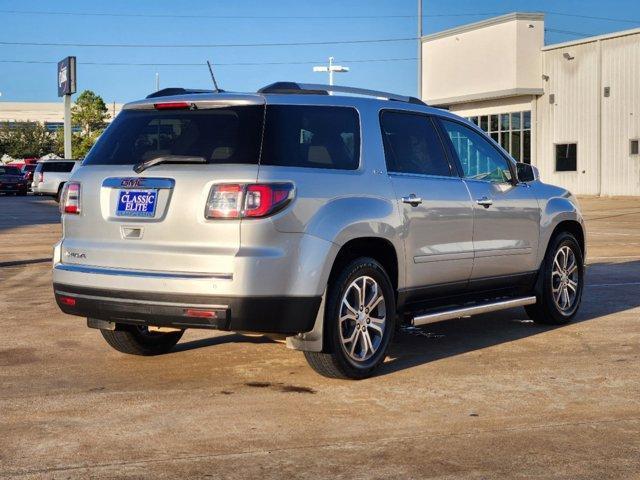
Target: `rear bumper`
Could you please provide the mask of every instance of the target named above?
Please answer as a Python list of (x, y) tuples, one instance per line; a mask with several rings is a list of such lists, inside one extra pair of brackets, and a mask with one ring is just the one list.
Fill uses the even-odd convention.
[(81, 287), (73, 285), (54, 283), (55, 298), (62, 311), (68, 314), (120, 323), (171, 327), (178, 328), (204, 328), (224, 330), (283, 334), (289, 335), (312, 331), (322, 297), (238, 297), (146, 292), (139, 292)]

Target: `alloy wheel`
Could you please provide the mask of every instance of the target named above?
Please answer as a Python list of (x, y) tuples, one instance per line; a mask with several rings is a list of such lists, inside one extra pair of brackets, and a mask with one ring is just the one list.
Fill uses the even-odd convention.
[(345, 291), (340, 306), (339, 329), (342, 348), (352, 361), (359, 363), (369, 360), (378, 350), (382, 343), (386, 326), (386, 309), (384, 296), (380, 287), (374, 279), (368, 276), (362, 276), (355, 279)]

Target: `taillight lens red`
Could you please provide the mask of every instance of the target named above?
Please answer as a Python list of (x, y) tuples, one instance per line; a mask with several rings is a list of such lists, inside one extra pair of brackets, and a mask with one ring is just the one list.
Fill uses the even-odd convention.
[(75, 298), (67, 296), (59, 295), (58, 298), (60, 302), (64, 305), (71, 306), (75, 306), (77, 302)]
[(34, 175), (34, 179), (36, 183), (40, 183), (43, 182), (43, 173), (41, 172), (36, 172)]
[(263, 184), (220, 184), (212, 186), (205, 210), (205, 217), (211, 219), (254, 218), (259, 218), (271, 215), (283, 209), (294, 198), (294, 186), (290, 183), (267, 183)]
[(80, 201), (81, 187), (79, 182), (67, 182), (64, 187), (60, 200), (60, 212), (64, 214), (80, 214)]

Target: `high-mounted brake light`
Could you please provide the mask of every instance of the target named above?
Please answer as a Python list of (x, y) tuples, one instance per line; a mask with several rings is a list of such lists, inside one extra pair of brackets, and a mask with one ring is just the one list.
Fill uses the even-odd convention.
[(191, 104), (187, 102), (166, 102), (162, 103), (155, 103), (153, 107), (157, 110), (183, 109), (187, 109), (191, 108)]
[(80, 214), (80, 198), (81, 188), (79, 182), (67, 182), (64, 187), (60, 200), (60, 213), (65, 214)]
[(294, 198), (294, 186), (290, 183), (266, 183), (262, 184), (215, 184), (211, 189), (205, 209), (205, 218), (212, 219), (257, 218), (269, 216), (283, 209)]

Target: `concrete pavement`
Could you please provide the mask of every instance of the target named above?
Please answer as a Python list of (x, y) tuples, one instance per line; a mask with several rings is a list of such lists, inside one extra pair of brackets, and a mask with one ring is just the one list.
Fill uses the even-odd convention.
[[(425, 335), (400, 334), (383, 369), (377, 377), (359, 382), (329, 380), (312, 373), (301, 355), (267, 339), (220, 332), (188, 331), (173, 353), (154, 358), (127, 357), (109, 348), (96, 330), (87, 329), (82, 319), (61, 314), (53, 302), (48, 263), (0, 267), (0, 386), (0, 477), (15, 478), (401, 478), (598, 478), (640, 479), (640, 199), (582, 199), (589, 230), (588, 282), (580, 315), (573, 324), (555, 329), (532, 324), (520, 309), (430, 325)], [(0, 234), (4, 240), (0, 261), (40, 258), (59, 233), (54, 204), (49, 201), (0, 197)], [(23, 200), (41, 216), (32, 222), (12, 224), (5, 210), (6, 200), (18, 207)], [(5, 249), (17, 239), (19, 255)]]

